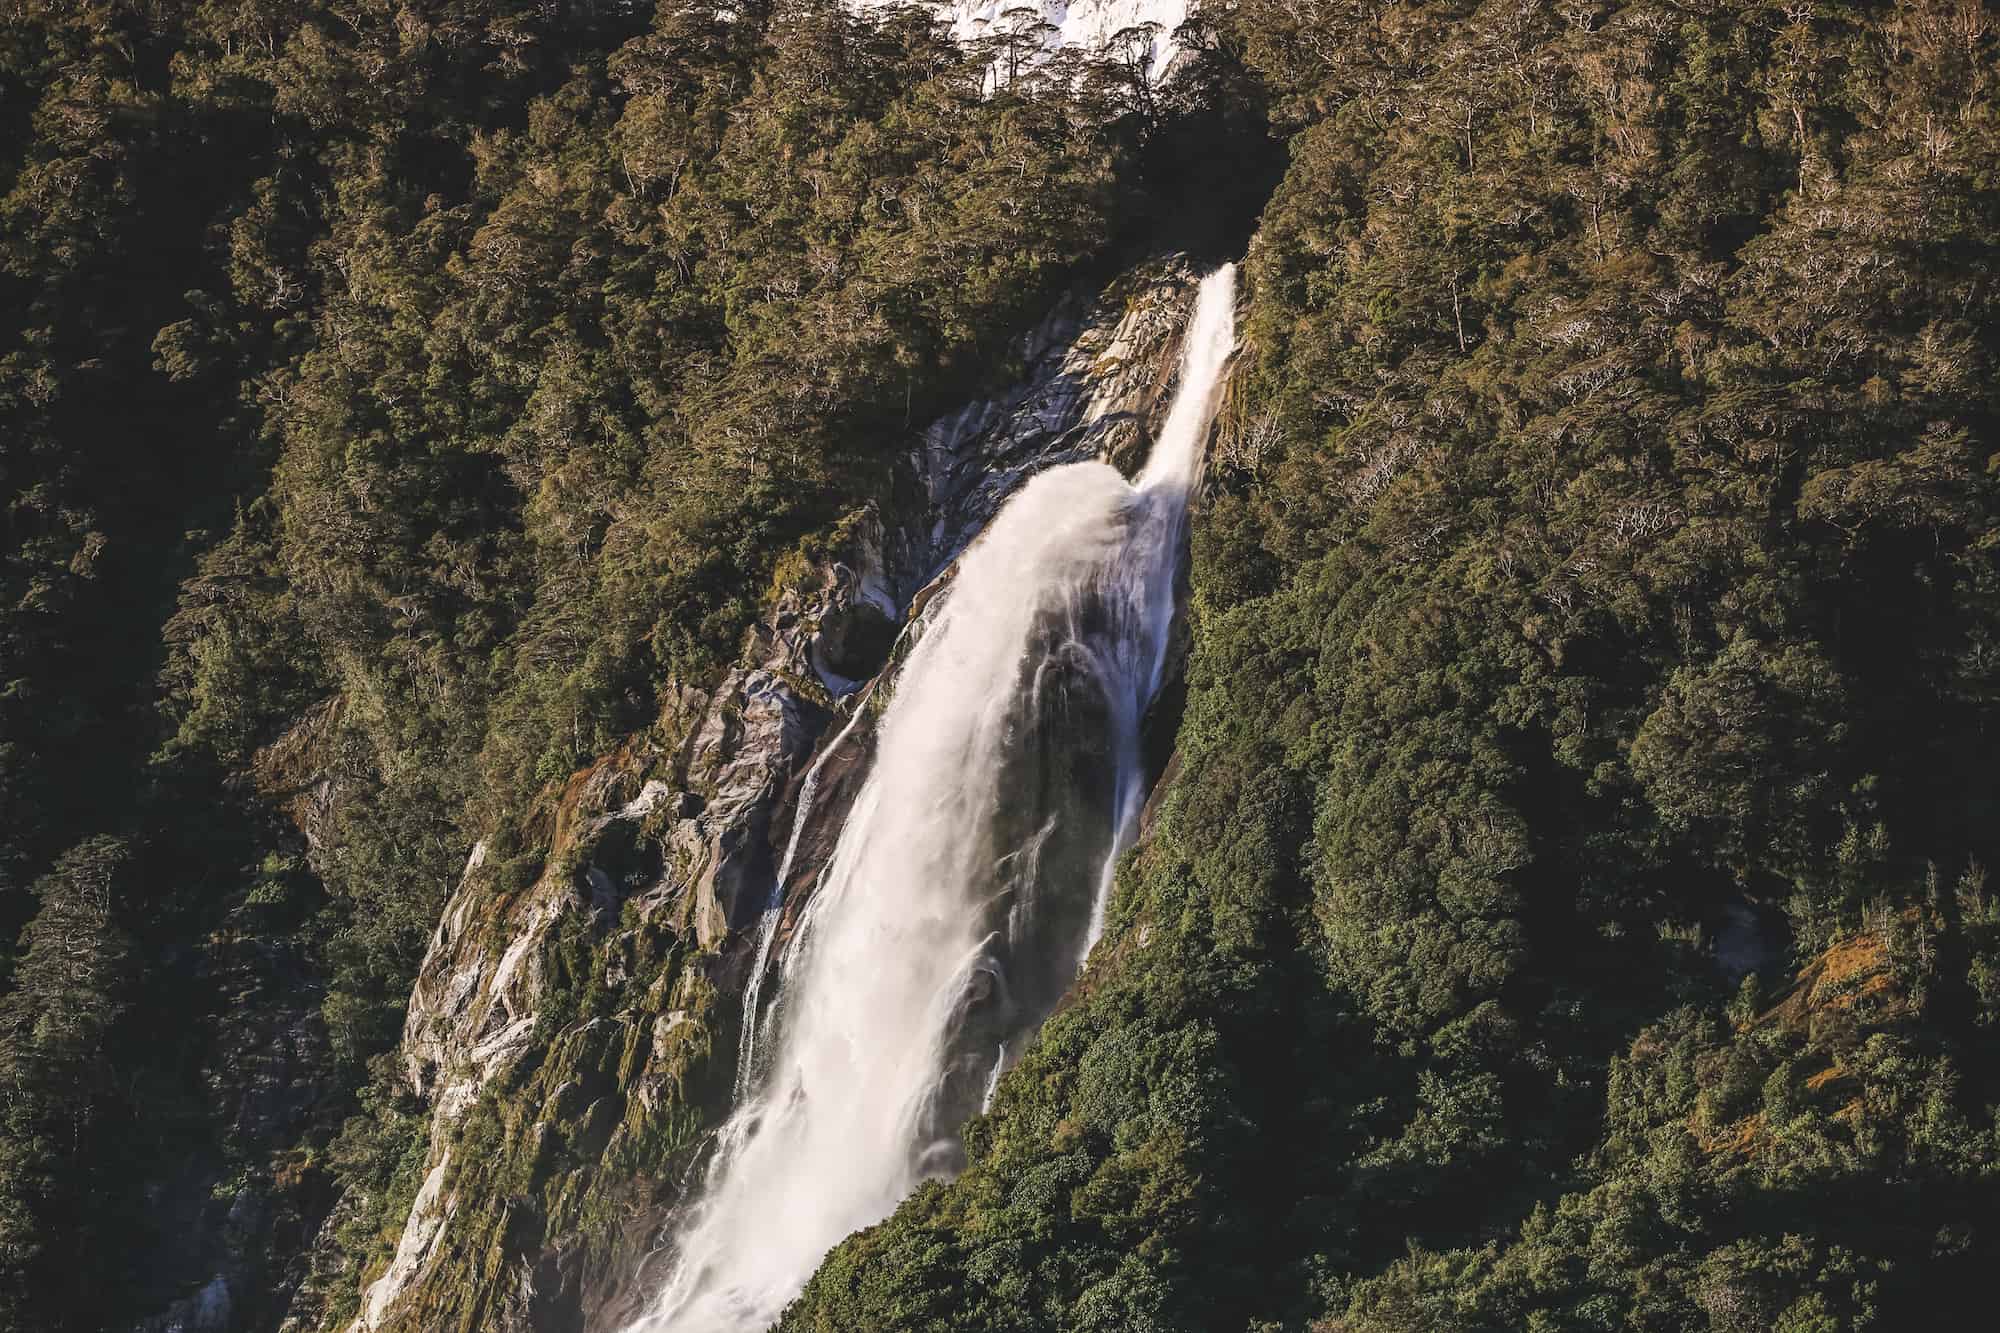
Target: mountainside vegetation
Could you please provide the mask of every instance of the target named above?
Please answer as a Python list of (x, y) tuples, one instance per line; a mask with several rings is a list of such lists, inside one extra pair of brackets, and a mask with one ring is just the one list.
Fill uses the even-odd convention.
[[(128, 1330), (206, 1288), (221, 1246), (257, 1261), (219, 1328), (342, 1328), (390, 1259), (424, 1175), (428, 1112), (395, 1059), (413, 976), (472, 845), (502, 894), (549, 872), (564, 786), (727, 666), (800, 563), (838, 551), (919, 427), (1009, 373), (1010, 346), (1066, 292), (1164, 248), (1243, 255), (1242, 342), (1193, 530), (1186, 703), (1156, 815), (1124, 864), (1092, 967), (964, 1136), (968, 1168), (837, 1247), (781, 1325), (788, 1330), (1306, 1331), (1875, 1330), (1983, 1324), (2000, 1147), (2000, 590), (2000, 33), (1973, 0), (1203, 1), (1165, 87), (1146, 82), (1143, 34), (1041, 60), (1029, 12), (964, 49), (919, 5), (852, 12), (832, 0), (0, 0), (0, 1330)], [(523, 1226), (540, 1179), (507, 1145), (564, 1087), (553, 1066), (495, 1084), (463, 1130), (496, 1233)], [(561, 939), (573, 1045), (603, 999), (608, 959)]]
[(1989, 1216), (2000, 1158), (1994, 933), (1996, 549), (1994, 369), (2000, 103), (1989, 14), (1961, 4), (1386, 5), (1239, 0), (1219, 18), (1291, 127), (1291, 164), (1249, 247), (1246, 347), (1195, 547), (1192, 677), (1177, 774), (1149, 840), (1123, 868), (1112, 932), (1089, 979), (967, 1134), (971, 1167), (837, 1250), (784, 1325), (796, 1329), (1822, 1330), (1979, 1324), (2000, 1242)]
[[(332, 1190), (364, 1189), (379, 1229), (408, 1201), (415, 1112), (386, 1064), (419, 955), (470, 841), (491, 834), (504, 875), (532, 879), (549, 844), (524, 811), (652, 715), (667, 681), (698, 681), (722, 664), (785, 555), (877, 491), (906, 431), (991, 374), (1009, 340), (1094, 259), (1124, 242), (1150, 144), (1168, 116), (1124, 62), (1071, 60), (982, 87), (992, 50), (963, 51), (911, 7), (861, 21), (834, 4), (575, 3), (23, 3), (0, 12), (5, 349), (0, 349), (5, 585), (0, 601), (0, 917), (22, 939), (7, 962), (8, 1169), (0, 1175), (0, 1327), (74, 1329), (130, 1325), (192, 1280), (186, 1233), (248, 1177), (292, 1179), (307, 1214)], [(269, 1006), (296, 1011), (280, 1115), (250, 1114), (231, 1034)], [(271, 1240), (274, 1284), (303, 1243), (292, 1233)]]

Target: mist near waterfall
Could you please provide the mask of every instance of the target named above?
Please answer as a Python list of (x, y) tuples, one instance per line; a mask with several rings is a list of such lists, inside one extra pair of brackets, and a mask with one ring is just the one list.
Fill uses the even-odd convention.
[(888, 1215), (921, 1180), (961, 1169), (959, 1130), (1075, 977), (1101, 930), (1112, 865), (1131, 835), (1143, 795), (1140, 723), (1162, 680), (1191, 493), (1234, 339), (1235, 268), (1226, 265), (1203, 280), (1184, 344), (1178, 393), (1142, 474), (1132, 483), (1099, 461), (1054, 468), (1025, 484), (963, 557), (944, 606), (907, 659), (881, 724), (879, 750), (817, 889), (767, 983), (779, 989), (761, 1022), (749, 1003), (736, 1110), (720, 1131), (705, 1179), (667, 1241), (674, 1266), (653, 1310), (628, 1333), (748, 1333), (774, 1323), (835, 1243)]

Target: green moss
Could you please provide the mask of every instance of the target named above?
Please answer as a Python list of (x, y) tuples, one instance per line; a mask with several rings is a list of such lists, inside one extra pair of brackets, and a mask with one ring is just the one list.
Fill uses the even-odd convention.
[[(697, 1145), (716, 1111), (707, 1069), (715, 1050), (708, 1019), (718, 999), (679, 936), (637, 916), (600, 941), (581, 912), (558, 924), (543, 949), (543, 1006), (528, 1054), (492, 1079), (452, 1129), (447, 1185), (457, 1204), (436, 1267), (425, 1276), (416, 1304), (431, 1327), (476, 1329), (479, 1307), (497, 1268), (557, 1237), (590, 1245), (610, 1242), (617, 1223), (646, 1191), (646, 1182), (672, 1179), (674, 1162)], [(656, 1021), (671, 1011), (684, 1015), (655, 1049)], [(615, 963), (625, 974), (615, 987), (606, 979)], [(653, 1080), (645, 1096), (638, 1095), (641, 1079)]]

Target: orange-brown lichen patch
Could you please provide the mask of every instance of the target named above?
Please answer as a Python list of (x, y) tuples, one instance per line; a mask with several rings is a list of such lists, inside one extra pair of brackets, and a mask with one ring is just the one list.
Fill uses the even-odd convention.
[(574, 772), (565, 783), (553, 813), (552, 849), (559, 852), (574, 835), (577, 823), (614, 806), (637, 791), (639, 771), (644, 767), (638, 754), (645, 738), (642, 732), (627, 737), (607, 753)]
[(1633, 1039), (1628, 1049), (1627, 1060), (1636, 1065), (1644, 1063), (1663, 1054), (1666, 1049), (1665, 1044), (1653, 1028), (1643, 1028)]
[(1762, 1113), (1758, 1112), (1713, 1130), (1705, 1131), (1699, 1126), (1691, 1123), (1690, 1128), (1704, 1153), (1711, 1155), (1749, 1156), (1753, 1152), (1764, 1127)]
[(313, 1167), (313, 1161), (307, 1153), (294, 1151), (281, 1157), (273, 1164), (273, 1184), (279, 1191), (288, 1191), (302, 1187)]
[(1822, 1090), (1845, 1077), (1845, 1072), (1839, 1065), (1833, 1065), (1815, 1073), (1806, 1079), (1805, 1086), (1808, 1091), (1817, 1092)]
[(247, 777), (259, 794), (281, 808), (309, 842), (317, 842), (320, 828), (327, 822), (336, 795), (331, 777), (332, 748), (346, 705), (344, 696), (334, 694), (305, 710), (285, 732), (253, 754), (246, 774), (235, 775), (232, 782)]
[(1815, 1013), (1869, 1010), (1888, 1018), (1902, 1011), (1906, 1003), (1893, 978), (1885, 935), (1869, 929), (1839, 939), (1802, 968), (1782, 997), (1755, 1021), (1759, 1024), (1775, 1023), (1790, 1028), (1808, 1027)]
[(1865, 932), (1843, 938), (1831, 946), (1820, 956), (1822, 985), (1835, 985), (1879, 970), (1885, 962), (1886, 952), (1880, 935), (1874, 932)]
[(1861, 1000), (1883, 995), (1894, 987), (1888, 968), (1887, 947), (1881, 935), (1871, 930), (1836, 942), (1818, 958), (1818, 975), (1811, 988), (1809, 1003), (1815, 1007), (1851, 1008)]

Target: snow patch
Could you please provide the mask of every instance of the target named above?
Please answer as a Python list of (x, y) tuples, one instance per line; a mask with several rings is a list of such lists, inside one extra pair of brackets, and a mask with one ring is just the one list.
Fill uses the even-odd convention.
[[(1038, 11), (1045, 29), (1042, 35), (1043, 50), (1077, 48), (1093, 52), (1100, 50), (1119, 32), (1149, 24), (1155, 25), (1148, 62), (1148, 79), (1156, 84), (1166, 75), (1176, 52), (1173, 33), (1188, 18), (1189, 0), (1032, 0), (931, 0), (931, 7), (949, 22), (953, 37), (963, 45), (992, 33), (1010, 31), (1014, 21), (1007, 16), (1023, 8)], [(903, 0), (854, 0), (855, 8), (863, 12), (896, 4)]]

